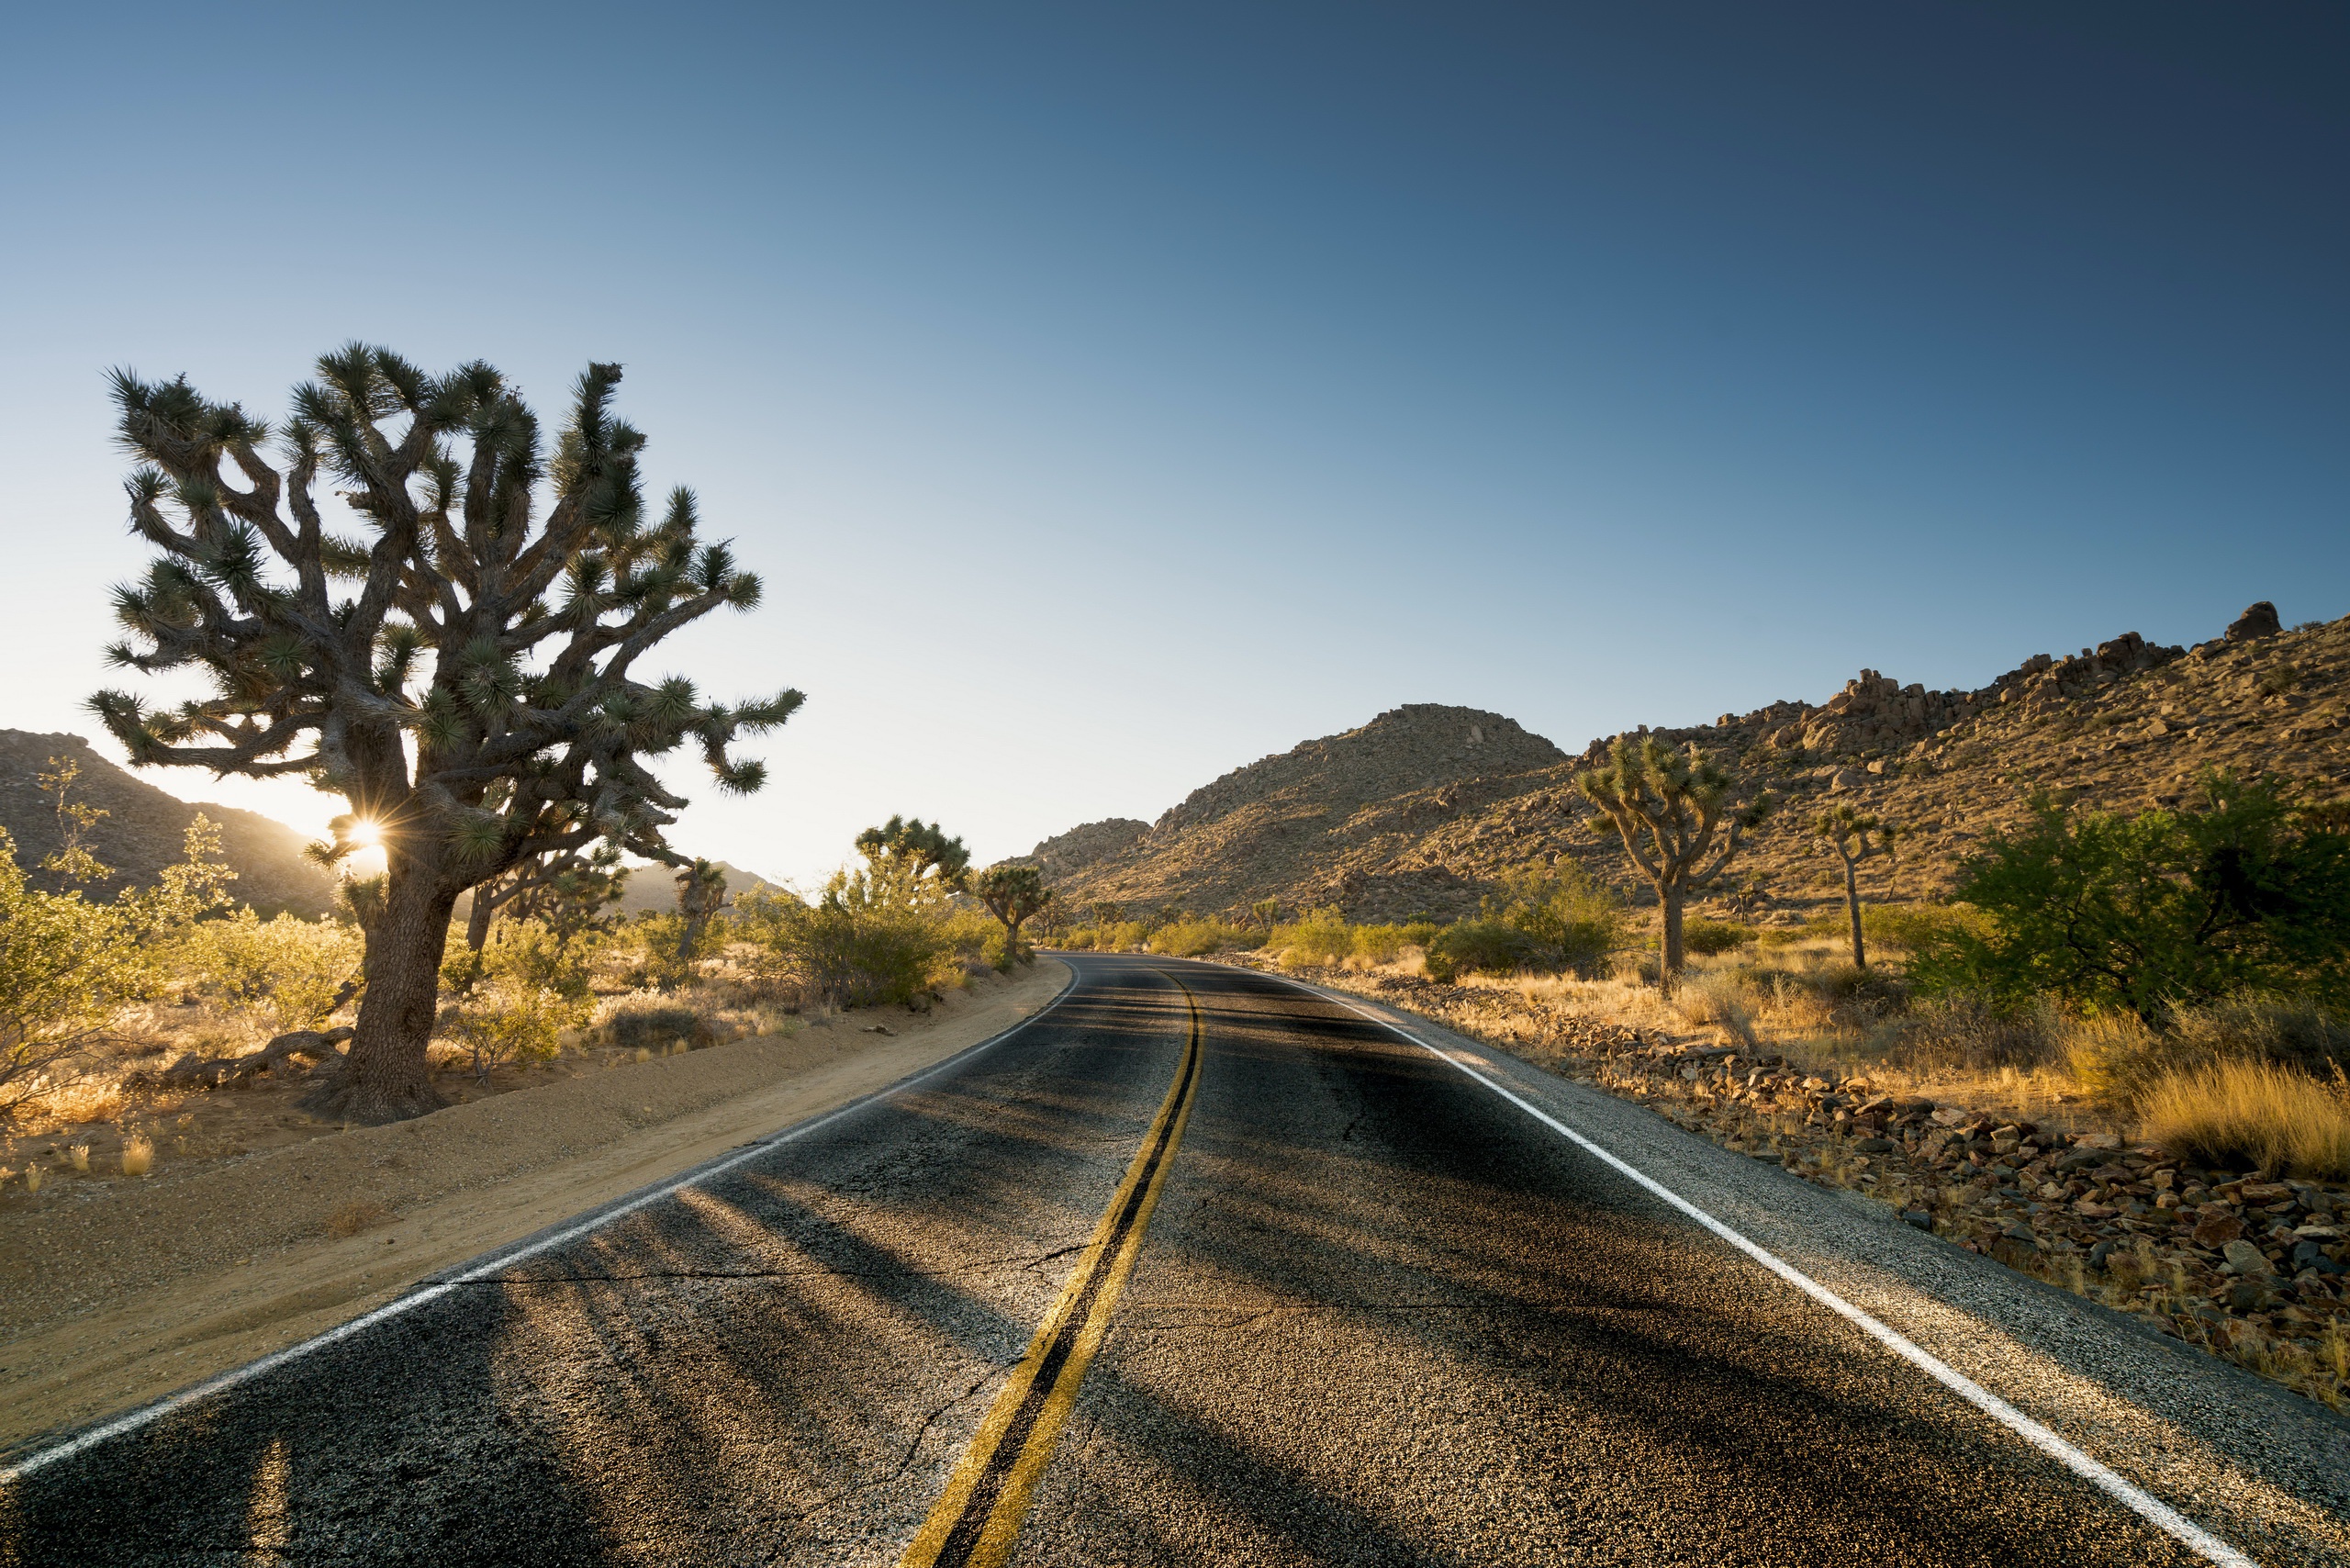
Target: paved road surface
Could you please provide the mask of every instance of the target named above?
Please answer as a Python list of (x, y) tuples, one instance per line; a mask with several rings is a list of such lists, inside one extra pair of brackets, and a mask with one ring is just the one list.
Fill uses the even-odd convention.
[[(0, 1562), (28, 1563), (874, 1563), (983, 1561), (1002, 1542), (1020, 1563), (1801, 1563), (2165, 1564), (2203, 1559), (1516, 1103), (1346, 1006), (1266, 977), (1149, 958), (1076, 958), (1079, 982), (1054, 1011), (1009, 1037), (569, 1243), (481, 1269), (413, 1309), (0, 1486)], [(1819, 1253), (1952, 1345), (1980, 1344), (2048, 1420), (2073, 1411), (2114, 1464), (2265, 1562), (2337, 1560), (2350, 1450), (2334, 1427), (2228, 1369), (2098, 1321), (2090, 1309), (2042, 1291), (1987, 1331), (1963, 1290), (2025, 1291), (1928, 1239), (1837, 1212), (1829, 1197), (1523, 1066), (1485, 1057), (1483, 1070), (1586, 1129), (1713, 1211), (1744, 1203), (1756, 1226), (1843, 1224), (1866, 1245)]]

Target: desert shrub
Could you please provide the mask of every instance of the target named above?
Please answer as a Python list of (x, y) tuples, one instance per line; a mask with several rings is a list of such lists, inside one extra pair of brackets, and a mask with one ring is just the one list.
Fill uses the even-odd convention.
[(1878, 1018), (1905, 1012), (1910, 998), (1910, 988), (1905, 980), (1877, 969), (1862, 969), (1846, 962), (1828, 965), (1804, 978), (1812, 990), (1839, 1013)]
[(1432, 921), (1361, 924), (1351, 928), (1352, 958), (1366, 964), (1382, 965), (1396, 963), (1409, 949), (1425, 949), (1443, 927)]
[(348, 985), (359, 983), (366, 940), (359, 928), (330, 920), (308, 921), (285, 913), (264, 922), (248, 906), (225, 918), (197, 923), (189, 929), (173, 954), (194, 991), (247, 1025), (266, 1036), (322, 1026)]
[(1091, 926), (1078, 926), (1064, 930), (1058, 939), (1058, 945), (1064, 949), (1073, 951), (1090, 951), (1094, 949), (1097, 944), (1097, 932)]
[(1354, 935), (1341, 913), (1332, 907), (1312, 911), (1297, 922), (1276, 926), (1265, 942), (1266, 947), (1280, 954), (1283, 967), (1325, 966), (1338, 964), (1354, 952)]
[(1176, 956), (1197, 957), (1223, 951), (1244, 950), (1255, 947), (1264, 937), (1259, 930), (1213, 919), (1187, 919), (1162, 927), (1150, 936), (1151, 951)]
[(2263, 1059), (2295, 1068), (2316, 1077), (2328, 1077), (2337, 1065), (2350, 1069), (2350, 1020), (2305, 997), (2243, 993), (2200, 1006), (2178, 1009), (2169, 1018), (2167, 1031), (2182, 1051), (2210, 1059)]
[(1716, 970), (1686, 971), (1672, 994), (1672, 1005), (1692, 1025), (1718, 1026), (1739, 1044), (1751, 1047), (1756, 1044), (1751, 994), (1741, 978), (1731, 972)]
[(1440, 983), (1449, 983), (1465, 973), (1511, 974), (1539, 965), (1545, 953), (1542, 944), (1526, 932), (1502, 920), (1460, 920), (1438, 933), (1425, 948), (1427, 974)]
[(506, 921), (494, 924), (482, 948), (476, 952), (461, 940), (452, 942), (440, 969), (443, 986), (460, 999), (468, 997), (485, 982), (501, 980), (520, 985), (554, 990), (566, 996), (580, 997), (589, 994), (596, 946), (587, 938), (565, 940), (536, 920)]
[(1143, 947), (1151, 934), (1151, 927), (1140, 921), (1125, 921), (1100, 927), (1097, 945), (1102, 951), (1134, 951)]
[(1546, 867), (1528, 867), (1504, 875), (1481, 906), (1482, 923), (1500, 923), (1518, 932), (1530, 944), (1515, 966), (1569, 970), (1587, 978), (1605, 969), (1609, 954), (1623, 945), (1624, 912), (1619, 897), (1571, 861)]
[(2240, 1059), (2221, 1061), (2162, 1077), (2146, 1092), (2143, 1108), (2143, 1132), (2167, 1149), (2209, 1163), (2236, 1162), (2316, 1178), (2350, 1178), (2350, 1085), (2338, 1076), (2329, 1084), (2275, 1062)]
[(2267, 1064), (2298, 1071), (2315, 1080), (2330, 1078), (2339, 1064), (2350, 1064), (2350, 1032), (2336, 1014), (2305, 999), (2246, 994), (2175, 1012), (2161, 1030), (2148, 1027), (2133, 1014), (2112, 1013), (2075, 1020), (2067, 1025), (2067, 1056), (2072, 1073), (2101, 1099), (2123, 1108), (2142, 1107), (2159, 1084), (2232, 1063)]
[(119, 907), (93, 904), (79, 893), (51, 894), (30, 888), (14, 857), (13, 841), (0, 829), (0, 1115), (6, 1115), (28, 1098), (57, 1090), (76, 1077), (81, 1058), (147, 989), (151, 977), (132, 923)]
[(1979, 1070), (2002, 1068), (2029, 1069), (2051, 1065), (2065, 1055), (2067, 1037), (2058, 1026), (2063, 1023), (2044, 1008), (1998, 1007), (1969, 993), (1954, 992), (1916, 1002), (1902, 1023), (1897, 1038), (1903, 1056), (1911, 1066)]
[(600, 1026), (610, 1043), (627, 1049), (666, 1046), (677, 1041), (693, 1039), (702, 1028), (701, 1017), (693, 1008), (662, 999), (655, 993), (637, 992), (614, 1002)]
[(501, 980), (494, 982), (471, 1000), (455, 1007), (443, 1018), (440, 1032), (470, 1049), (476, 1078), (485, 1078), (492, 1067), (509, 1061), (543, 1059), (558, 1054), (563, 1031), (584, 1027), (594, 1013), (593, 1002), (583, 996), (569, 996), (551, 988)]
[(1684, 946), (1688, 952), (1702, 956), (1716, 956), (1756, 941), (1756, 933), (1752, 928), (1740, 924), (1706, 918), (1692, 918), (1684, 923)]
[[(1913, 951), (1967, 934), (1985, 935), (1994, 929), (1991, 921), (1980, 911), (1962, 905), (1863, 905), (1862, 915), (1864, 940), (1871, 949), (1896, 948)], [(1809, 939), (1845, 940), (1849, 932), (1849, 917), (1841, 911), (1810, 915), (1796, 932), (1764, 933), (1762, 939), (1767, 944)]]
[(2153, 1025), (2172, 1011), (2248, 990), (2300, 992), (2326, 1001), (2350, 996), (2350, 835), (2333, 814), (2296, 810), (2277, 783), (2214, 772), (2204, 776), (2197, 806), (2130, 816), (2070, 809), (2037, 797), (2025, 828), (1993, 839), (1962, 868), (1956, 896), (1987, 917), (1978, 925), (1939, 933), (1923, 941), (1908, 969), (1928, 991), (1966, 990), (2020, 1002), (2040, 994), (2062, 997), (2092, 1009), (2127, 1008)]
[(1008, 973), (1013, 963), (1004, 924), (983, 910), (961, 906), (946, 906), (931, 913), (940, 949), (932, 962), (929, 984), (934, 990), (959, 987), (980, 968)]
[(784, 893), (756, 895), (738, 902), (734, 935), (760, 948), (768, 966), (796, 976), (811, 994), (827, 1005), (844, 1008), (885, 1003), (910, 1003), (933, 989), (939, 963), (956, 953), (957, 941), (934, 911), (828, 896), (811, 902)]

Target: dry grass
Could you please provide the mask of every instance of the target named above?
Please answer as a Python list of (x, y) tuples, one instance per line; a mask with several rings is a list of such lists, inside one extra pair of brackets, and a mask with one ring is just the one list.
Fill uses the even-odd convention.
[(2165, 1077), (2148, 1092), (2143, 1103), (2143, 1130), (2154, 1142), (2209, 1161), (2242, 1159), (2272, 1170), (2291, 1170), (2305, 1177), (2350, 1178), (2350, 1086), (2336, 1069), (2336, 1082), (2326, 1084), (2288, 1067), (2258, 1060), (2228, 1060)]
[(389, 1221), (394, 1217), (390, 1211), (378, 1203), (364, 1199), (346, 1202), (333, 1211), (325, 1223), (328, 1235), (339, 1239), (349, 1238)]
[(122, 1173), (128, 1177), (143, 1177), (151, 1174), (153, 1165), (154, 1152), (151, 1141), (144, 1136), (134, 1136), (126, 1139), (122, 1148), (120, 1157)]

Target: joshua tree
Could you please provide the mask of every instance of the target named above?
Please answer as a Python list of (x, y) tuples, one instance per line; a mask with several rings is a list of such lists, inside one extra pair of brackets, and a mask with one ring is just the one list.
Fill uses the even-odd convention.
[(1657, 893), (1662, 915), (1662, 984), (1668, 988), (1684, 968), (1684, 907), (1688, 895), (1705, 890), (1725, 870), (1739, 848), (1742, 832), (1760, 821), (1768, 804), (1765, 797), (1740, 811), (1729, 810), (1735, 779), (1693, 744), (1678, 755), (1650, 735), (1635, 745), (1630, 736), (1617, 738), (1607, 767), (1581, 773), (1577, 786), (1609, 817), (1635, 865)]
[(866, 861), (874, 893), (891, 902), (926, 903), (963, 886), (971, 856), (959, 838), (948, 838), (941, 827), (894, 815), (884, 825), (859, 833), (854, 846)]
[(1267, 898), (1254, 902), (1249, 907), (1250, 915), (1269, 935), (1279, 920), (1281, 905), (1279, 898)]
[(1097, 929), (1105, 930), (1125, 922), (1125, 906), (1117, 901), (1096, 901), (1088, 905), (1088, 913), (1095, 923)]
[(1016, 961), (1020, 953), (1020, 924), (1051, 902), (1053, 891), (1043, 885), (1041, 870), (1030, 865), (1003, 864), (988, 868), (969, 882), (970, 890), (1005, 926), (1007, 958)]
[(574, 850), (532, 857), (473, 890), (465, 938), (472, 950), (482, 950), (495, 917), (541, 921), (559, 942), (566, 943), (598, 922), (606, 909), (623, 896), (629, 870), (620, 865), (621, 852), (615, 845), (600, 844), (586, 854)]
[(695, 956), (707, 924), (725, 906), (727, 883), (723, 868), (707, 859), (696, 858), (676, 874), (677, 897), (683, 922), (677, 958), (681, 967)]
[(1841, 860), (1853, 965), (1859, 969), (1867, 967), (1856, 868), (1861, 862), (1880, 856), (1892, 859), (1900, 830), (1873, 814), (1862, 814), (1848, 803), (1841, 803), (1817, 816), (1812, 825), (1813, 833)]
[[(116, 590), (115, 612), (132, 635), (111, 657), (143, 673), (194, 668), (210, 678), (211, 695), (166, 711), (114, 690), (91, 704), (138, 765), (200, 765), (218, 774), (302, 777), (348, 801), (322, 859), (380, 841), (389, 868), (366, 926), (365, 997), (345, 1069), (326, 1101), (363, 1122), (410, 1116), (436, 1106), (423, 1056), (435, 1012), (437, 972), (455, 898), (527, 860), (604, 842), (673, 866), (685, 864), (662, 834), (686, 801), (662, 786), (643, 759), (695, 741), (722, 790), (747, 793), (764, 783), (764, 766), (729, 755), (734, 740), (780, 725), (802, 700), (795, 690), (734, 707), (704, 701), (682, 677), (645, 683), (635, 663), (675, 631), (722, 608), (752, 609), (761, 590), (723, 543), (700, 541), (692, 493), (676, 489), (656, 520), (644, 511), (637, 468), (645, 438), (610, 414), (619, 366), (590, 364), (553, 454), (518, 391), (487, 364), (431, 376), (386, 351), (355, 344), (323, 358), (276, 432), (233, 404), (211, 403), (187, 384), (114, 375), (121, 443), (143, 461), (129, 480), (131, 528), (160, 552), (143, 578)], [(352, 532), (338, 532), (314, 495), (323, 467), (340, 486)]]

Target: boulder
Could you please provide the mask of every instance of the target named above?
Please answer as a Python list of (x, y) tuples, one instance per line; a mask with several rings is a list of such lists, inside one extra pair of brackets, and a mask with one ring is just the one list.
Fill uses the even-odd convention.
[(2239, 618), (2225, 629), (2224, 639), (2232, 643), (2248, 641), (2277, 634), (2282, 630), (2276, 606), (2271, 601), (2258, 601), (2249, 606)]

